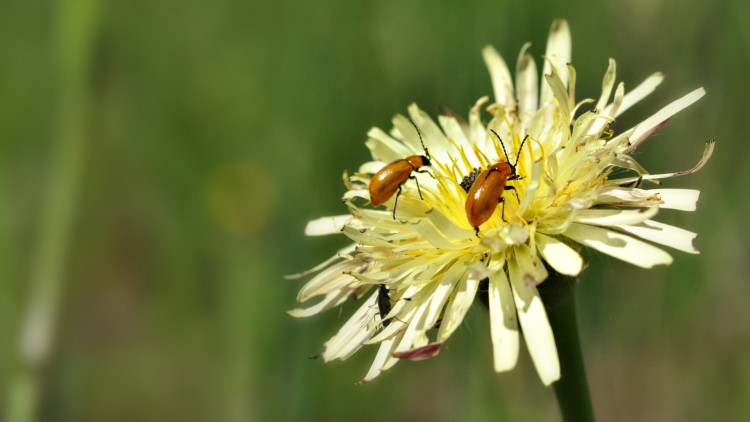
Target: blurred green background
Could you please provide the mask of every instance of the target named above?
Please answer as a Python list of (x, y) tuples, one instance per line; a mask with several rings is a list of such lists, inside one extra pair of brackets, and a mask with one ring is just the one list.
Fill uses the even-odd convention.
[[(304, 238), (306, 220), (343, 212), (341, 174), (369, 158), (363, 142), (370, 127), (390, 128), (390, 118), (414, 101), (434, 116), (444, 104), (464, 114), (478, 97), (493, 92), (479, 49), (492, 43), (513, 67), (521, 45), (528, 40), (539, 65), (551, 21), (559, 16), (570, 20), (579, 97), (598, 97), (608, 57), (618, 60), (618, 78), (631, 88), (656, 70), (667, 76), (657, 93), (622, 116), (615, 129), (625, 129), (696, 87), (705, 86), (708, 96), (676, 117), (636, 154), (653, 173), (687, 169), (700, 157), (705, 139), (718, 139), (716, 155), (699, 174), (668, 181), (667, 186), (701, 188), (702, 200), (696, 213), (662, 212), (659, 219), (698, 232), (699, 256), (675, 253), (672, 267), (644, 271), (593, 253), (579, 290), (581, 329), (594, 405), (600, 420), (750, 420), (749, 227), (740, 220), (748, 215), (750, 62), (750, 4), (745, 1), (664, 0), (560, 2), (353, 2), (341, 0), (256, 2), (122, 1), (3, 2), (0, 9), (0, 410), (11, 417), (30, 403), (43, 420), (435, 420), (554, 420), (558, 417), (554, 393), (541, 385), (525, 351), (515, 372), (493, 374), (487, 311), (477, 305), (437, 359), (400, 364), (369, 385), (358, 386), (376, 351), (368, 347), (343, 364), (310, 360), (354, 308), (302, 320), (287, 318), (300, 284), (281, 277), (311, 267), (348, 242), (342, 237)], [(50, 318), (53, 343), (24, 349), (20, 341), (28, 314)], [(31, 362), (19, 358), (19, 350), (42, 350)]]

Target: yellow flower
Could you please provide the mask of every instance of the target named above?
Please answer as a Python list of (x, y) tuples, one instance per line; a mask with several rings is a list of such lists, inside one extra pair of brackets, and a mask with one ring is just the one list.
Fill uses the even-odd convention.
[[(702, 87), (676, 100), (632, 128), (615, 135), (609, 126), (619, 115), (655, 90), (664, 78), (658, 72), (626, 94), (623, 83), (616, 84), (614, 59), (609, 61), (598, 100), (575, 101), (575, 70), (570, 64), (571, 42), (567, 22), (560, 20), (553, 23), (546, 50), (541, 84), (527, 43), (520, 52), (514, 84), (504, 59), (490, 46), (482, 52), (491, 75), (495, 101), (483, 96), (470, 110), (467, 122), (447, 112), (435, 121), (415, 105), (409, 106), (409, 117), (395, 116), (390, 134), (373, 127), (366, 143), (375, 161), (366, 162), (351, 176), (345, 174), (347, 214), (310, 221), (305, 231), (309, 236), (342, 233), (355, 242), (317, 267), (294, 278), (317, 273), (298, 293), (299, 303), (322, 295), (322, 300), (310, 307), (289, 311), (291, 316), (306, 317), (367, 295), (360, 307), (325, 345), (324, 360), (346, 359), (365, 344), (381, 343), (379, 351), (364, 381), (369, 381), (401, 359), (422, 359), (434, 356), (461, 323), (484, 279), (487, 287), (495, 371), (512, 370), (518, 358), (521, 331), (541, 379), (546, 386), (561, 377), (554, 338), (536, 286), (548, 277), (548, 268), (565, 275), (577, 276), (586, 265), (579, 251), (582, 245), (644, 268), (673, 262), (670, 255), (652, 242), (690, 253), (699, 253), (691, 243), (697, 234), (652, 220), (661, 208), (694, 211), (699, 194), (697, 190), (648, 188), (642, 185), (698, 171), (713, 151), (713, 141), (708, 142), (702, 160), (690, 171), (651, 175), (629, 155), (670, 118), (705, 95)], [(500, 160), (514, 164), (516, 178), (509, 179), (502, 195), (503, 204), (474, 230), (466, 215), (467, 192), (477, 174)], [(368, 188), (372, 175), (389, 163), (414, 155), (429, 155), (428, 173), (412, 172), (417, 181), (405, 180), (400, 195), (393, 195), (382, 210), (370, 207)], [(490, 120), (482, 121), (483, 110)]]

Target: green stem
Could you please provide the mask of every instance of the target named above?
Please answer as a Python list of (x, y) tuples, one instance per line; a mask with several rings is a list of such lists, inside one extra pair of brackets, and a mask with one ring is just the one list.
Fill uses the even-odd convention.
[(55, 152), (51, 158), (47, 189), (42, 206), (30, 278), (28, 285), (28, 302), (21, 321), (17, 362), (13, 374), (8, 378), (6, 420), (13, 422), (37, 421), (43, 387), (42, 374), (52, 352), (63, 287), (63, 275), (72, 226), (83, 167), (89, 123), (90, 69), (97, 0), (68, 0), (59, 3), (57, 29), (54, 40), (56, 44), (56, 75), (59, 86), (59, 111)]
[(549, 322), (553, 332), (557, 348), (561, 369), (561, 378), (553, 386), (560, 410), (564, 421), (569, 422), (575, 421), (580, 422), (595, 421), (580, 343), (576, 314), (575, 295), (576, 280), (562, 275), (549, 268), (550, 277), (538, 287), (539, 292), (546, 309)]

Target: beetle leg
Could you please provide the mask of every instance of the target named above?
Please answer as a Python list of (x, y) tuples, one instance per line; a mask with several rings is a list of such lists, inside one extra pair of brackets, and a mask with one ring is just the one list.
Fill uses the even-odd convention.
[(504, 215), (505, 205), (505, 198), (503, 197), (501, 197), (498, 202), (502, 204), (501, 216), (503, 221), (506, 222), (508, 222), (507, 221)]
[(521, 201), (516, 188), (514, 186), (510, 186), (506, 185), (505, 188), (506, 192), (508, 190), (512, 190), (514, 193), (519, 203), (519, 205)]
[(392, 215), (393, 215), (393, 219), (396, 220), (396, 210), (399, 196), (401, 195), (402, 189), (401, 185), (399, 185), (398, 190), (396, 194), (393, 210)]
[(421, 170), (416, 170), (417, 173), (425, 173), (429, 175), (434, 179), (436, 179), (436, 178), (431, 172), (426, 169), (419, 169)]
[[(420, 198), (420, 199), (424, 200), (423, 195), (422, 197), (421, 189), (420, 189), (417, 177), (410, 175), (409, 178), (415, 180), (415, 181), (418, 191)], [(399, 190), (400, 192), (400, 187)]]

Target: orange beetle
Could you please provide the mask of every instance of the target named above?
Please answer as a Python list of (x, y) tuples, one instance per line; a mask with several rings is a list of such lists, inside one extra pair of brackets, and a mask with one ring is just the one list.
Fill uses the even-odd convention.
[(420, 141), (425, 152), (425, 155), (413, 155), (403, 159), (398, 159), (388, 164), (375, 174), (370, 181), (369, 186), (370, 201), (373, 206), (378, 206), (389, 200), (396, 193), (396, 199), (393, 210), (393, 219), (395, 219), (395, 215), (398, 198), (401, 193), (401, 186), (408, 179), (414, 179), (421, 199), (423, 199), (417, 178), (411, 172), (430, 173), (419, 168), (431, 165), (431, 158), (427, 149), (424, 145), (421, 133), (413, 121), (410, 120), (419, 135)]
[[(477, 169), (464, 179), (461, 185), (468, 193), (465, 205), (465, 209), (468, 221), (478, 235), (480, 226), (490, 218), (496, 209), (498, 203), (503, 203), (503, 221), (504, 219), (504, 200), (503, 193), (507, 190), (513, 190), (519, 200), (515, 187), (506, 185), (507, 181), (517, 180), (521, 178), (516, 172), (516, 166), (518, 162), (518, 156), (515, 164), (510, 164), (507, 154), (501, 140), (501, 145), (507, 161), (500, 160), (476, 176)], [(519, 156), (522, 147), (528, 136), (523, 140), (519, 149)], [(493, 130), (494, 135), (499, 138), (498, 134)]]

